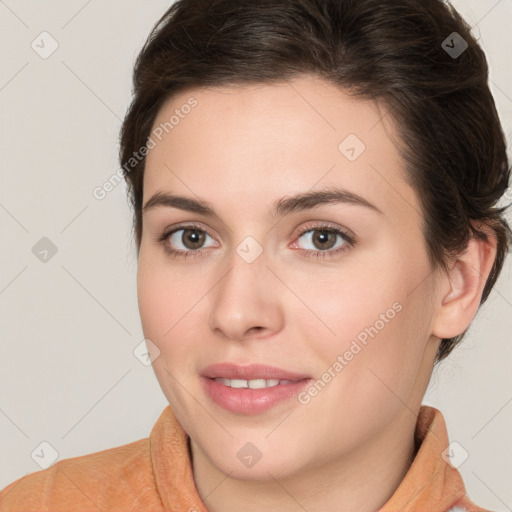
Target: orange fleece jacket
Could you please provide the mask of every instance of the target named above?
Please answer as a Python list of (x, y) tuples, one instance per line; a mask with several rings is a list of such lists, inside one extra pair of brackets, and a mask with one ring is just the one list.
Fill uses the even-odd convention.
[[(14, 481), (0, 492), (0, 512), (24, 511), (65, 512), (75, 511), (86, 512), (126, 511), (208, 512), (196, 489), (192, 468), (187, 435), (176, 418), (170, 406), (167, 406), (155, 424), (149, 437), (121, 446), (86, 455), (62, 460), (43, 470), (26, 475)], [(415, 458), (406, 475), (391, 497), (378, 512), (489, 512), (471, 502), (467, 496), (460, 473), (443, 459), (442, 455), (449, 443), (445, 421), (440, 411), (433, 407), (421, 405), (415, 432), (415, 438), (418, 448)]]

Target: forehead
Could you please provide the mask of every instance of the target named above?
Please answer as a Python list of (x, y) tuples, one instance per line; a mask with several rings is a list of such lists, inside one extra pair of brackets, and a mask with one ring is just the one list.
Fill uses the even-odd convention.
[(165, 190), (199, 196), (211, 203), (229, 205), (238, 198), (240, 205), (253, 211), (260, 210), (284, 195), (330, 186), (342, 187), (365, 197), (385, 211), (393, 211), (396, 216), (410, 216), (420, 209), (416, 195), (405, 181), (405, 168), (396, 146), (399, 139), (391, 117), (385, 106), (379, 103), (355, 98), (331, 84), (317, 78), (304, 77), (278, 83), (204, 88), (199, 88), (184, 92), (168, 100), (160, 110), (153, 124), (152, 138), (155, 143), (147, 157), (144, 185), (144, 202), (157, 191)]

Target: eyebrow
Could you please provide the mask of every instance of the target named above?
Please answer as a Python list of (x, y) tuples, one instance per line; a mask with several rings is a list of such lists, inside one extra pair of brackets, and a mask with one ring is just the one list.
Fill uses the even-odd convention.
[[(319, 191), (308, 192), (282, 198), (274, 202), (270, 212), (271, 217), (284, 216), (296, 212), (307, 210), (327, 204), (335, 204), (342, 203), (355, 205), (364, 207), (384, 216), (384, 213), (378, 207), (359, 195), (344, 189), (336, 188), (330, 188)], [(157, 192), (147, 201), (143, 208), (143, 213), (148, 211), (157, 207), (167, 207), (179, 209), (209, 217), (219, 218), (211, 205), (203, 201), (191, 198), (172, 194), (167, 192)]]

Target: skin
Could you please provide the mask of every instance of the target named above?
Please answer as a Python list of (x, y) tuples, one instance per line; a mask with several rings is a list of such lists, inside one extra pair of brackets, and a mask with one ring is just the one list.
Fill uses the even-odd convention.
[[(143, 205), (157, 192), (169, 192), (209, 202), (219, 218), (213, 218), (162, 205), (145, 211), (138, 265), (138, 301), (144, 334), (161, 350), (153, 362), (155, 374), (178, 419), (190, 437), (194, 476), (199, 493), (210, 512), (245, 510), (299, 510), (376, 511), (391, 497), (415, 457), (413, 438), (417, 415), (431, 374), (440, 338), (459, 335), (473, 319), (497, 249), (493, 238), (488, 243), (472, 240), (466, 252), (453, 262), (448, 273), (431, 269), (421, 228), (423, 219), (417, 193), (405, 182), (405, 167), (397, 152), (397, 131), (382, 105), (352, 98), (331, 84), (309, 76), (274, 84), (193, 89), (172, 98), (162, 107), (153, 126), (165, 121), (193, 95), (199, 104), (147, 154)], [(350, 346), (353, 340), (397, 302), (403, 307), (307, 405), (293, 398), (263, 413), (250, 416), (228, 412), (212, 402), (202, 389), (199, 373), (206, 365), (228, 361), (239, 364), (264, 363), (319, 378)], [(355, 204), (337, 203), (273, 218), (268, 213), (274, 201), (291, 195), (332, 186), (348, 189), (377, 206), (383, 214)], [(199, 257), (174, 258), (157, 239), (169, 228), (193, 221), (207, 232)], [(356, 244), (329, 258), (307, 257), (323, 248), (300, 229), (323, 222), (353, 234)], [(350, 162), (337, 147), (352, 132), (367, 146), (357, 160)], [(254, 238), (264, 252), (249, 264), (235, 250), (248, 235)], [(263, 455), (253, 467), (245, 467), (236, 454), (247, 442), (253, 443)], [(182, 239), (185, 230), (164, 241), (175, 250), (194, 251)], [(347, 242), (333, 234), (326, 244), (332, 252)]]

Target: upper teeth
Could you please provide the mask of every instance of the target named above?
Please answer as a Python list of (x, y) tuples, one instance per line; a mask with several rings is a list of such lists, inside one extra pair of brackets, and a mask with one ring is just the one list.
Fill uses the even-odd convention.
[(268, 379), (257, 379), (249, 380), (235, 379), (219, 378), (215, 378), (214, 380), (227, 386), (234, 388), (240, 388), (261, 389), (261, 388), (277, 386), (279, 384), (287, 384), (293, 382), (290, 380)]

